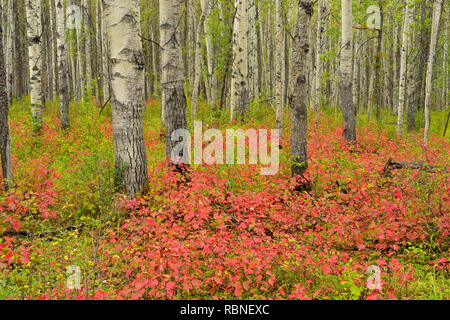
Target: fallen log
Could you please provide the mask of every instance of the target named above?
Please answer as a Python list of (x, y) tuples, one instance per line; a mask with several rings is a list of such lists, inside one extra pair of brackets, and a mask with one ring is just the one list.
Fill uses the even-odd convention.
[(42, 238), (50, 236), (54, 236), (63, 233), (64, 231), (81, 230), (86, 226), (84, 224), (80, 224), (78, 225), (73, 225), (63, 228), (59, 230), (41, 233), (34, 233), (23, 231), (7, 231), (2, 234), (1, 233), (1, 237), (10, 236), (17, 236), (29, 238)]
[(416, 162), (403, 162), (393, 161), (391, 157), (387, 162), (384, 168), (383, 172), (387, 173), (388, 172), (392, 169), (401, 169), (405, 168), (414, 169), (420, 169), (432, 171), (435, 170), (440, 170), (447, 171), (447, 166), (444, 166), (430, 165), (426, 163)]

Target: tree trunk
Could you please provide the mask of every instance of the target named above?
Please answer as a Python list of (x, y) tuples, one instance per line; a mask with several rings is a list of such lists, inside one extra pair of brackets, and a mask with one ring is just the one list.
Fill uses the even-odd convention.
[(202, 13), (197, 26), (196, 32), (195, 55), (195, 62), (194, 71), (195, 73), (194, 78), (194, 82), (192, 92), (191, 103), (192, 121), (196, 121), (197, 101), (200, 89), (200, 83), (202, 72), (202, 32), (204, 27), (204, 23), (206, 18), (209, 14), (210, 0), (201, 0)]
[(116, 175), (119, 185), (124, 187), (127, 194), (132, 197), (144, 191), (148, 178), (143, 126), (143, 108), (144, 62), (141, 42), (138, 35), (141, 34), (140, 25), (140, 10), (136, 0), (103, 0), (106, 35), (110, 44), (109, 55), (111, 59), (111, 96), (113, 131), (116, 169)]
[(37, 132), (41, 130), (43, 125), (42, 122), (42, 90), (41, 75), (42, 71), (41, 69), (42, 65), (41, 48), (41, 26), (40, 19), (41, 9), (40, 0), (27, 0), (26, 4), (27, 24), (28, 24), (27, 33), (28, 42), (30, 79), (31, 103), (31, 113), (33, 130)]
[(293, 41), (293, 57), (291, 79), (293, 88), (293, 92), (290, 98), (290, 102), (292, 113), (291, 150), (291, 159), (292, 163), (291, 170), (293, 176), (302, 175), (307, 168), (307, 101), (309, 84), (307, 81), (308, 70), (307, 69), (307, 58), (310, 46), (308, 36), (313, 8), (310, 0), (300, 0), (298, 3), (297, 24)]
[(259, 70), (260, 68), (258, 61), (258, 30), (257, 28), (258, 24), (257, 9), (255, 0), (249, 0), (248, 3), (249, 23), (248, 46), (248, 65), (249, 95), (250, 101), (258, 97), (260, 92), (258, 79), (260, 72)]
[(405, 7), (405, 14), (403, 27), (402, 34), (402, 42), (401, 53), (399, 78), (399, 90), (397, 112), (398, 112), (397, 127), (397, 135), (401, 136), (403, 132), (404, 114), (404, 108), (406, 99), (406, 81), (407, 69), (406, 62), (407, 64), (408, 42), (408, 35), (410, 30), (412, 19), (413, 11), (412, 4), (408, 1)]
[(321, 89), (322, 69), (321, 57), (322, 51), (322, 42), (324, 31), (323, 18), (326, 13), (326, 5), (323, 0), (318, 1), (317, 21), (316, 42), (315, 63), (314, 86), (314, 108), (319, 111), (320, 105), (321, 93), (322, 87)]
[(436, 49), (440, 27), (441, 16), (442, 6), (442, 0), (436, 0), (434, 6), (432, 24), (431, 37), (427, 67), (425, 87), (425, 95), (424, 116), (425, 120), (424, 139), (424, 143), (428, 144), (430, 124), (430, 107), (431, 101), (432, 79), (432, 75), (435, 57), (436, 53)]
[(67, 130), (70, 126), (69, 103), (68, 87), (67, 78), (67, 52), (65, 39), (64, 6), (64, 0), (56, 0), (56, 20), (57, 54), (58, 67), (59, 97), (60, 120), (61, 126), (63, 130)]
[(352, 0), (342, 0), (342, 15), (341, 13), (342, 20), (341, 24), (342, 32), (341, 52), (340, 57), (340, 83), (339, 87), (340, 95), (340, 100), (343, 116), (344, 129), (343, 133), (344, 137), (347, 141), (356, 141), (356, 109), (353, 104), (352, 89), (352, 39), (353, 35), (352, 30)]
[(277, 129), (282, 129), (282, 120), (283, 98), (282, 73), (284, 60), (283, 56), (284, 50), (282, 38), (283, 38), (282, 23), (282, 11), (281, 0), (275, 0), (275, 94), (276, 116), (276, 125)]
[(8, 0), (7, 16), (8, 26), (6, 34), (7, 34), (6, 49), (6, 77), (7, 77), (6, 81), (7, 89), (8, 102), (11, 106), (13, 98), (13, 61), (14, 34), (15, 32), (14, 9), (13, 0)]
[(8, 118), (9, 108), (8, 102), (7, 85), (7, 77), (6, 72), (3, 45), (2, 41), (3, 35), (3, 30), (0, 23), (0, 153), (2, 168), (2, 175), (4, 182), (4, 187), (6, 191), (13, 187), (12, 172), (11, 147), (10, 138), (10, 134)]
[(184, 89), (184, 77), (182, 53), (180, 45), (180, 36), (178, 27), (180, 16), (180, 0), (160, 0), (160, 31), (161, 57), (161, 76), (162, 98), (162, 105), (164, 112), (164, 119), (166, 130), (166, 157), (170, 162), (172, 151), (180, 141), (172, 141), (172, 133), (179, 129), (187, 129), (186, 110), (186, 99)]
[(242, 120), (244, 116), (248, 102), (248, 57), (247, 34), (248, 29), (247, 0), (235, 0), (236, 11), (236, 16), (234, 21), (233, 42), (233, 51), (234, 61), (232, 69), (231, 92), (231, 121), (235, 120)]

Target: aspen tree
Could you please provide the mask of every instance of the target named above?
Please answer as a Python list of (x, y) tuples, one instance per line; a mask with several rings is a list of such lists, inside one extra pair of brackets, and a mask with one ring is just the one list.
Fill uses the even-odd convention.
[(282, 117), (283, 99), (282, 72), (283, 68), (282, 65), (284, 62), (284, 51), (282, 37), (283, 37), (282, 26), (282, 11), (281, 0), (275, 0), (275, 94), (276, 116), (276, 125), (277, 129), (281, 129), (282, 125)]
[(42, 128), (42, 88), (41, 75), (42, 71), (41, 69), (42, 65), (41, 48), (41, 25), (40, 21), (41, 13), (41, 0), (27, 0), (26, 3), (27, 27), (28, 48), (29, 56), (29, 76), (30, 82), (29, 82), (31, 98), (31, 111), (33, 130), (39, 132)]
[(301, 175), (307, 168), (307, 101), (309, 84), (307, 80), (307, 57), (310, 46), (308, 35), (313, 11), (312, 2), (309, 0), (299, 0), (298, 5), (297, 22), (293, 41), (291, 82), (293, 87), (293, 91), (290, 100), (290, 104), (292, 112), (291, 151), (291, 158), (292, 164), (291, 171), (293, 176)]
[(412, 21), (413, 9), (412, 5), (410, 1), (408, 1), (405, 6), (404, 20), (402, 34), (401, 56), (400, 61), (399, 84), (398, 104), (397, 109), (398, 116), (397, 121), (397, 135), (401, 136), (403, 132), (404, 116), (404, 111), (406, 99), (406, 87), (407, 65), (408, 37)]
[(164, 120), (166, 132), (166, 157), (170, 161), (172, 151), (179, 141), (172, 141), (172, 133), (177, 130), (187, 128), (186, 109), (186, 100), (184, 88), (184, 72), (183, 67), (182, 52), (180, 44), (180, 33), (178, 28), (180, 16), (180, 0), (159, 0), (160, 8), (160, 35), (161, 55), (161, 71), (162, 107), (164, 111)]
[(353, 103), (352, 88), (352, 39), (353, 35), (352, 30), (352, 0), (342, 0), (341, 22), (342, 36), (340, 54), (340, 78), (339, 83), (340, 101), (343, 115), (344, 129), (343, 136), (348, 141), (356, 141), (356, 109)]
[(199, 89), (201, 76), (202, 48), (202, 33), (204, 26), (205, 20), (209, 14), (209, 10), (210, 6), (209, 1), (211, 0), (201, 0), (202, 13), (197, 26), (196, 33), (195, 51), (194, 74), (195, 72), (194, 78), (194, 82), (192, 91), (191, 106), (192, 118), (193, 122), (196, 119), (197, 101), (199, 93), (200, 87)]
[(9, 190), (13, 187), (12, 172), (11, 147), (10, 131), (9, 127), (8, 116), (9, 110), (7, 88), (6, 84), (7, 78), (5, 64), (3, 45), (2, 39), (3, 35), (3, 30), (0, 22), (0, 156), (2, 168), (2, 173), (5, 190)]
[(55, 6), (56, 18), (57, 58), (58, 64), (59, 99), (60, 121), (62, 129), (66, 130), (70, 127), (69, 104), (68, 86), (67, 79), (67, 51), (65, 38), (64, 5), (64, 0), (56, 0)]
[(234, 60), (232, 69), (231, 90), (231, 121), (235, 120), (240, 120), (243, 118), (248, 102), (248, 56), (247, 33), (248, 29), (247, 0), (235, 0), (236, 14), (233, 27), (233, 54)]
[(436, 0), (434, 4), (432, 23), (431, 37), (427, 67), (426, 75), (425, 88), (425, 93), (424, 116), (425, 120), (424, 139), (424, 143), (428, 144), (430, 124), (430, 111), (433, 70), (436, 52), (436, 47), (437, 45), (440, 26), (442, 7), (442, 0)]
[(141, 42), (138, 35), (141, 34), (140, 25), (140, 11), (136, 0), (103, 0), (105, 30), (108, 41), (110, 45), (108, 53), (111, 60), (111, 97), (113, 132), (117, 184), (123, 187), (128, 195), (133, 197), (144, 191), (148, 178), (143, 126), (143, 99), (144, 77), (144, 60)]

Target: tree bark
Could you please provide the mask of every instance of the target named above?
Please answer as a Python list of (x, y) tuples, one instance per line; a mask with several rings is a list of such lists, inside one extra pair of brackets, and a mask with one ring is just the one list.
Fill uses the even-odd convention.
[(248, 29), (247, 0), (235, 0), (236, 11), (236, 16), (234, 21), (233, 42), (233, 51), (234, 61), (232, 69), (231, 92), (231, 121), (235, 120), (242, 120), (246, 111), (248, 103), (248, 56), (247, 33)]
[(442, 0), (436, 0), (434, 6), (432, 22), (431, 38), (429, 52), (427, 67), (425, 87), (425, 93), (424, 116), (425, 120), (424, 139), (424, 143), (428, 144), (429, 137), (430, 121), (430, 113), (431, 97), (433, 69), (436, 52), (436, 47), (437, 45), (440, 26), (442, 7)]
[(404, 109), (406, 98), (406, 86), (407, 66), (408, 40), (408, 36), (410, 29), (412, 20), (413, 10), (412, 5), (409, 0), (405, 6), (404, 21), (402, 33), (402, 42), (400, 63), (399, 82), (399, 90), (397, 112), (398, 112), (397, 127), (397, 135), (401, 136), (403, 132), (404, 114)]
[(348, 141), (356, 141), (356, 109), (353, 104), (352, 89), (352, 39), (353, 35), (352, 30), (352, 0), (342, 0), (342, 15), (341, 13), (342, 20), (341, 24), (342, 32), (342, 36), (340, 60), (340, 80), (339, 84), (340, 100), (343, 116), (344, 127), (343, 136)]
[(10, 190), (13, 186), (12, 171), (11, 148), (9, 124), (8, 119), (9, 107), (8, 103), (7, 84), (7, 77), (5, 65), (4, 53), (2, 40), (3, 36), (3, 30), (0, 23), (0, 153), (2, 168), (2, 174), (4, 185), (5, 190)]
[(179, 26), (180, 12), (180, 0), (160, 0), (160, 33), (161, 55), (161, 77), (162, 99), (162, 107), (164, 111), (164, 119), (166, 131), (166, 157), (170, 162), (172, 150), (180, 141), (172, 141), (171, 137), (173, 132), (179, 129), (187, 129), (186, 108), (186, 99), (184, 89), (184, 75), (182, 53), (180, 42)]
[(40, 24), (41, 5), (40, 0), (27, 0), (26, 4), (27, 24), (27, 34), (28, 42), (30, 79), (31, 103), (31, 113), (33, 130), (37, 132), (41, 130), (43, 125), (42, 122), (42, 87), (41, 76), (42, 72), (41, 42), (41, 22)]
[(293, 43), (291, 80), (293, 88), (293, 92), (290, 98), (290, 102), (292, 113), (291, 150), (291, 172), (293, 176), (302, 175), (307, 168), (307, 101), (309, 84), (307, 81), (308, 70), (307, 69), (307, 58), (310, 46), (308, 37), (313, 9), (311, 0), (299, 0), (298, 4), (297, 23)]
[(68, 85), (67, 80), (67, 52), (65, 38), (65, 25), (64, 21), (65, 17), (64, 12), (64, 0), (56, 0), (56, 26), (57, 48), (58, 73), (59, 91), (59, 102), (60, 118), (61, 128), (65, 130), (69, 129), (70, 125), (69, 104)]
[(124, 187), (126, 193), (131, 197), (143, 192), (148, 180), (147, 165), (143, 126), (143, 108), (144, 62), (141, 42), (138, 35), (141, 34), (140, 25), (140, 10), (136, 0), (103, 0), (106, 35), (110, 44), (109, 55), (111, 59), (111, 96), (113, 131), (116, 171), (116, 177), (119, 185)]
[(195, 53), (194, 82), (192, 92), (191, 103), (192, 121), (196, 121), (197, 101), (200, 89), (200, 83), (202, 72), (202, 33), (204, 26), (205, 20), (209, 14), (210, 0), (201, 0), (202, 13), (199, 20), (196, 31)]

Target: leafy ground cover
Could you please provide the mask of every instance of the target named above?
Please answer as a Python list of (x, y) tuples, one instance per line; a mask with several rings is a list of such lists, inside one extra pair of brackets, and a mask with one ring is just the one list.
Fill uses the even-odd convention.
[[(164, 145), (159, 121), (160, 107), (158, 101), (148, 101), (144, 121), (149, 167), (149, 184), (147, 193), (131, 201), (115, 190), (111, 123), (108, 109), (99, 115), (99, 108), (94, 101), (72, 106), (73, 129), (65, 134), (59, 131), (57, 105), (48, 104), (45, 111), (45, 126), (41, 136), (32, 135), (26, 101), (17, 101), (12, 110), (11, 121), (14, 174), (17, 187), (8, 193), (0, 191), (0, 298), (17, 299), (345, 299), (450, 299), (449, 250), (450, 219), (449, 172), (406, 169), (382, 172), (387, 159), (425, 162), (442, 166), (449, 166), (449, 140), (436, 133), (432, 135), (428, 147), (424, 149), (420, 132), (398, 139), (391, 132), (372, 122), (360, 122), (357, 144), (347, 146), (342, 139), (340, 120), (330, 114), (311, 115), (309, 129), (309, 170), (304, 178), (312, 183), (312, 191), (297, 191), (298, 182), (289, 177), (289, 140), (287, 127), (282, 138), (280, 172), (274, 176), (261, 176), (258, 165), (193, 166), (184, 173), (168, 172), (164, 161)], [(252, 121), (245, 124), (245, 128), (271, 128), (274, 121), (266, 106), (253, 106)], [(381, 290), (367, 289), (367, 268), (377, 265), (381, 271)], [(82, 273), (81, 290), (68, 290), (68, 266), (78, 266)], [(204, 107), (200, 112), (206, 124), (224, 129), (223, 114), (210, 112)], [(82, 225), (82, 228), (62, 228)]]

